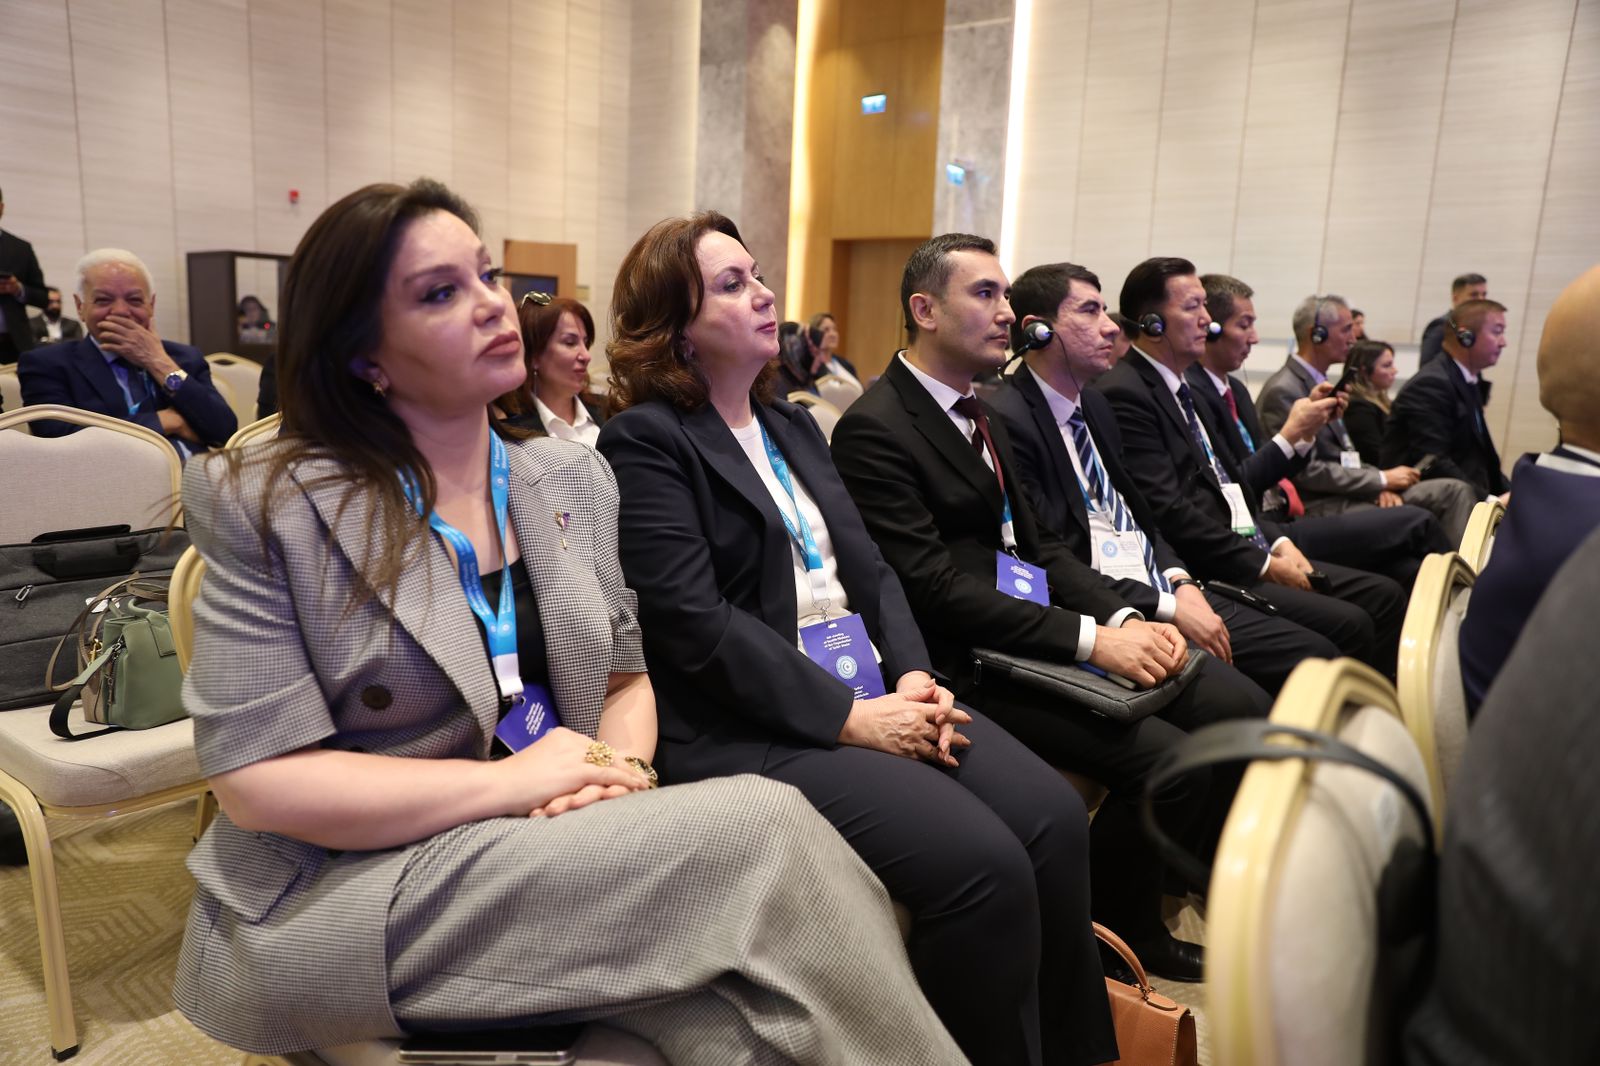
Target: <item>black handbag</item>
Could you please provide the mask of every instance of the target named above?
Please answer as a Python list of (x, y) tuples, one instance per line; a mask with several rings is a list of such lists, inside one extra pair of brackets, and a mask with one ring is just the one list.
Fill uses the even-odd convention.
[(986, 648), (975, 648), (973, 652), (976, 682), (980, 688), (986, 675), (994, 674), (1081, 706), (1098, 715), (1117, 721), (1131, 724), (1159, 712), (1172, 702), (1195, 677), (1208, 655), (1202, 650), (1192, 648), (1183, 669), (1150, 689), (1130, 689), (1108, 678), (1071, 664), (1017, 656)]
[[(0, 712), (55, 702), (56, 695), (51, 686), (71, 679), (46, 677), (51, 654), (85, 607), (115, 581), (135, 574), (150, 578), (169, 577), (180, 555), (191, 544), (187, 530), (159, 528), (134, 532), (125, 525), (61, 531), (44, 534), (27, 543), (0, 546), (0, 682)], [(74, 662), (66, 665), (76, 673)]]

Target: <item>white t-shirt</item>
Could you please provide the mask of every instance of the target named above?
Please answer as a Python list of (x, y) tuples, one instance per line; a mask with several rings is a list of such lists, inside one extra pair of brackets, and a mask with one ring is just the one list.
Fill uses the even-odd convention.
[[(810, 528), (822, 560), (826, 591), (828, 617), (835, 618), (850, 612), (846, 593), (838, 578), (838, 568), (829, 533), (822, 514), (791, 465), (790, 474), (795, 493), (794, 502), (778, 479), (767, 454), (758, 420), (753, 419), (747, 426), (731, 430), (780, 510), (799, 528), (794, 505), (796, 501)], [(800, 550), (793, 537), (789, 537), (796, 593), (797, 621), (801, 627), (823, 619), (819, 607), (813, 604), (812, 588)]]

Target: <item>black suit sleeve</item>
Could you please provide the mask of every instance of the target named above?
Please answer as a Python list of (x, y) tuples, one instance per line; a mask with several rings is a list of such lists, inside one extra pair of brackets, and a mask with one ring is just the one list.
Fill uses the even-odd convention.
[[(1013, 653), (1070, 662), (1078, 644), (1081, 616), (1071, 611), (1017, 599), (997, 590), (993, 573), (982, 574), (958, 565), (924, 497), (914, 461), (897, 440), (896, 431), (857, 402), (836, 427), (832, 442), (834, 463), (885, 560), (899, 576), (907, 598), (923, 631), (959, 646), (995, 646)], [(1053, 600), (1084, 608), (1100, 624), (1127, 605), (1097, 583), (1099, 576), (1075, 560), (1076, 570), (1058, 558), (1036, 560), (1047, 567)], [(1013, 507), (1028, 506), (1020, 497)]]
[(255, 414), (258, 420), (278, 413), (278, 404), (275, 367), (276, 354), (268, 356), (263, 365), (258, 390)]
[[(1428, 472), (1430, 478), (1451, 477), (1476, 485), (1477, 480), (1462, 469), (1453, 459), (1456, 418), (1461, 417), (1450, 382), (1443, 375), (1418, 373), (1401, 391), (1394, 403), (1387, 428), (1383, 451), (1384, 465), (1416, 465), (1426, 454), (1436, 456)], [(1455, 372), (1453, 366), (1446, 369)]]
[[(175, 351), (169, 347), (168, 353), (187, 373), (187, 378), (170, 397), (170, 402), (200, 439), (210, 447), (221, 447), (238, 428), (237, 416), (213, 383), (209, 365), (197, 349), (187, 348)], [(152, 410), (148, 415), (155, 424), (149, 427), (160, 433), (159, 416)], [(147, 424), (144, 418), (139, 418), (140, 424)]]
[[(33, 348), (20, 354), (17, 369), (23, 405), (55, 405), (78, 407), (67, 381), (67, 376), (70, 372), (64, 360), (59, 357), (61, 345)], [(29, 423), (29, 430), (35, 437), (63, 437), (83, 427), (76, 424), (49, 419), (41, 419)]]
[(1352, 398), (1346, 410), (1344, 418), (1345, 427), (1363, 462), (1376, 467), (1381, 466), (1380, 458), (1385, 416), (1383, 411), (1375, 404), (1367, 400)]
[(639, 598), (641, 619), (652, 659), (665, 658), (673, 669), (729, 713), (748, 716), (754, 725), (812, 747), (833, 747), (854, 702), (853, 690), (812, 662), (796, 646), (754, 614), (735, 607), (722, 594), (704, 523), (712, 502), (704, 488), (701, 462), (686, 438), (664, 413), (642, 410), (607, 421), (598, 445), (616, 474), (620, 492), (619, 549), (625, 576)]

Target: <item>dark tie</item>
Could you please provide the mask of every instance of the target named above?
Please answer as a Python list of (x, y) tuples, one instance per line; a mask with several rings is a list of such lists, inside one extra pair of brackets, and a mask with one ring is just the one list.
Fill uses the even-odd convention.
[[(1187, 383), (1180, 383), (1176, 394), (1185, 415), (1194, 442), (1210, 460), (1215, 475), (1220, 485), (1226, 486), (1233, 483), (1207, 441), (1198, 420), (1190, 389)], [(1258, 526), (1249, 539), (1252, 544), (1264, 551), (1270, 551), (1268, 545)]]
[(975, 424), (975, 429), (970, 442), (981, 460), (986, 449), (993, 466), (993, 470), (1002, 493), (1005, 493), (1004, 479), (997, 450), (991, 436), (988, 421), (980, 400), (974, 394), (957, 399), (952, 408)]
[(126, 382), (127, 397), (130, 405), (130, 414), (142, 409), (145, 399), (154, 399), (147, 375), (143, 369), (118, 355), (111, 364), (122, 372), (118, 375)]
[(1080, 407), (1074, 409), (1067, 423), (1072, 435), (1078, 456), (1089, 484), (1089, 493), (1100, 505), (1100, 509), (1110, 514), (1113, 526), (1118, 532), (1134, 532), (1142, 547), (1144, 562), (1153, 586), (1160, 592), (1171, 592), (1170, 584), (1157, 568), (1149, 539), (1134, 520), (1119, 492), (1110, 482), (1099, 459)]
[[(1256, 449), (1252, 436), (1241, 419), (1235, 395), (1231, 387), (1222, 394), (1240, 435), (1248, 450), (1253, 454)], [(1278, 487), (1284, 494), (1287, 501), (1288, 514), (1292, 517), (1302, 517), (1305, 513), (1305, 508), (1296, 488), (1290, 479), (1285, 478), (1278, 481)]]

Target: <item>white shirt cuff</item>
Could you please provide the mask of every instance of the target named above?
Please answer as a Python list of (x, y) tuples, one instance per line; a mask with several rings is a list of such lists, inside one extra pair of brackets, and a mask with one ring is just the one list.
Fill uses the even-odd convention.
[(1171, 622), (1175, 616), (1177, 603), (1174, 593), (1158, 592), (1158, 604), (1155, 614), (1157, 622)]
[(1075, 654), (1076, 661), (1087, 661), (1093, 653), (1096, 635), (1097, 625), (1091, 615), (1080, 615), (1080, 631)]
[(1279, 545), (1290, 540), (1288, 536), (1281, 536), (1269, 545), (1269, 552), (1265, 559), (1258, 573), (1258, 577), (1265, 575), (1270, 566), (1273, 556), (1272, 552)]
[(1272, 441), (1280, 450), (1285, 457), (1290, 459), (1294, 458), (1296, 450), (1295, 446), (1290, 444), (1283, 435), (1280, 433), (1273, 436)]

